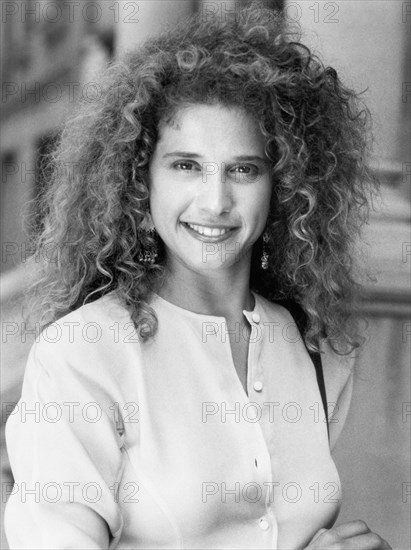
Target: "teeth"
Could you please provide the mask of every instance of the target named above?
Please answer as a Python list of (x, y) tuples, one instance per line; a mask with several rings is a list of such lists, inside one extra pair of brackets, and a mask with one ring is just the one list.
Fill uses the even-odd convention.
[(187, 225), (195, 231), (202, 235), (204, 235), (210, 237), (214, 237), (221, 236), (229, 232), (229, 229), (223, 229), (213, 228), (202, 226), (195, 225), (188, 223)]

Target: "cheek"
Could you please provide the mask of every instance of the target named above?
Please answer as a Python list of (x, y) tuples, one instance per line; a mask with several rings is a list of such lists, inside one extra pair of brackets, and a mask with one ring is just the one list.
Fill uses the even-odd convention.
[(248, 204), (253, 206), (254, 215), (260, 218), (269, 213), (272, 190), (272, 186), (270, 181), (266, 181), (262, 186), (258, 186), (253, 190), (253, 194), (248, 199)]
[(247, 205), (249, 209), (251, 206), (252, 214), (250, 211), (249, 221), (250, 225), (253, 229), (252, 230), (253, 235), (260, 234), (264, 229), (270, 209), (270, 203), (272, 191), (271, 183), (259, 188), (253, 196), (249, 198)]
[(167, 183), (167, 179), (162, 171), (158, 170), (154, 170), (150, 175), (149, 197), (150, 199), (151, 211), (153, 212), (158, 210), (163, 211), (170, 202), (170, 199), (172, 199), (170, 192), (170, 187)]
[(184, 190), (176, 186), (163, 175), (161, 179), (158, 177), (152, 181), (149, 192), (150, 208), (154, 223), (157, 227), (170, 228), (178, 223), (180, 217), (184, 211), (186, 204)]

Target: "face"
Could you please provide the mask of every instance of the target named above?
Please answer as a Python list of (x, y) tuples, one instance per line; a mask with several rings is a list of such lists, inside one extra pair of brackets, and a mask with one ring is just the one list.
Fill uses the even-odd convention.
[(211, 270), (238, 269), (238, 262), (243, 264), (251, 261), (252, 246), (264, 230), (269, 208), (271, 193), (270, 163), (265, 154), (265, 140), (254, 118), (239, 108), (230, 108), (220, 105), (195, 105), (182, 108), (169, 121), (160, 123), (159, 137), (150, 165), (150, 208), (154, 225), (166, 248), (166, 264), (174, 269), (188, 269), (200, 274)]

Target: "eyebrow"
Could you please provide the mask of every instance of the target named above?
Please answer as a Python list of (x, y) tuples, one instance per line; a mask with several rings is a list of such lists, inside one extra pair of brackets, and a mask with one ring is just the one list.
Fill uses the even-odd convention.
[[(203, 157), (197, 153), (184, 151), (174, 151), (166, 154), (161, 158), (176, 157), (182, 157), (199, 158)], [(245, 162), (254, 160), (258, 160), (264, 163), (269, 163), (268, 159), (260, 157), (259, 155), (241, 155), (234, 157), (233, 161), (234, 160), (238, 162)]]

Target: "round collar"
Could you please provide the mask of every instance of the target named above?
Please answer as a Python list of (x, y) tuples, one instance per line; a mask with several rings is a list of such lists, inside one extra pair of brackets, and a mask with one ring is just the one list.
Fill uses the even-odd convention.
[[(157, 304), (171, 312), (189, 317), (198, 320), (203, 321), (207, 320), (212, 321), (226, 321), (226, 317), (222, 316), (209, 315), (195, 312), (176, 305), (166, 300), (153, 291), (150, 305), (154, 305)], [(258, 322), (260, 317), (260, 306), (259, 297), (252, 289), (251, 292), (255, 300), (254, 309), (250, 311), (243, 309), (243, 313), (250, 323)]]

